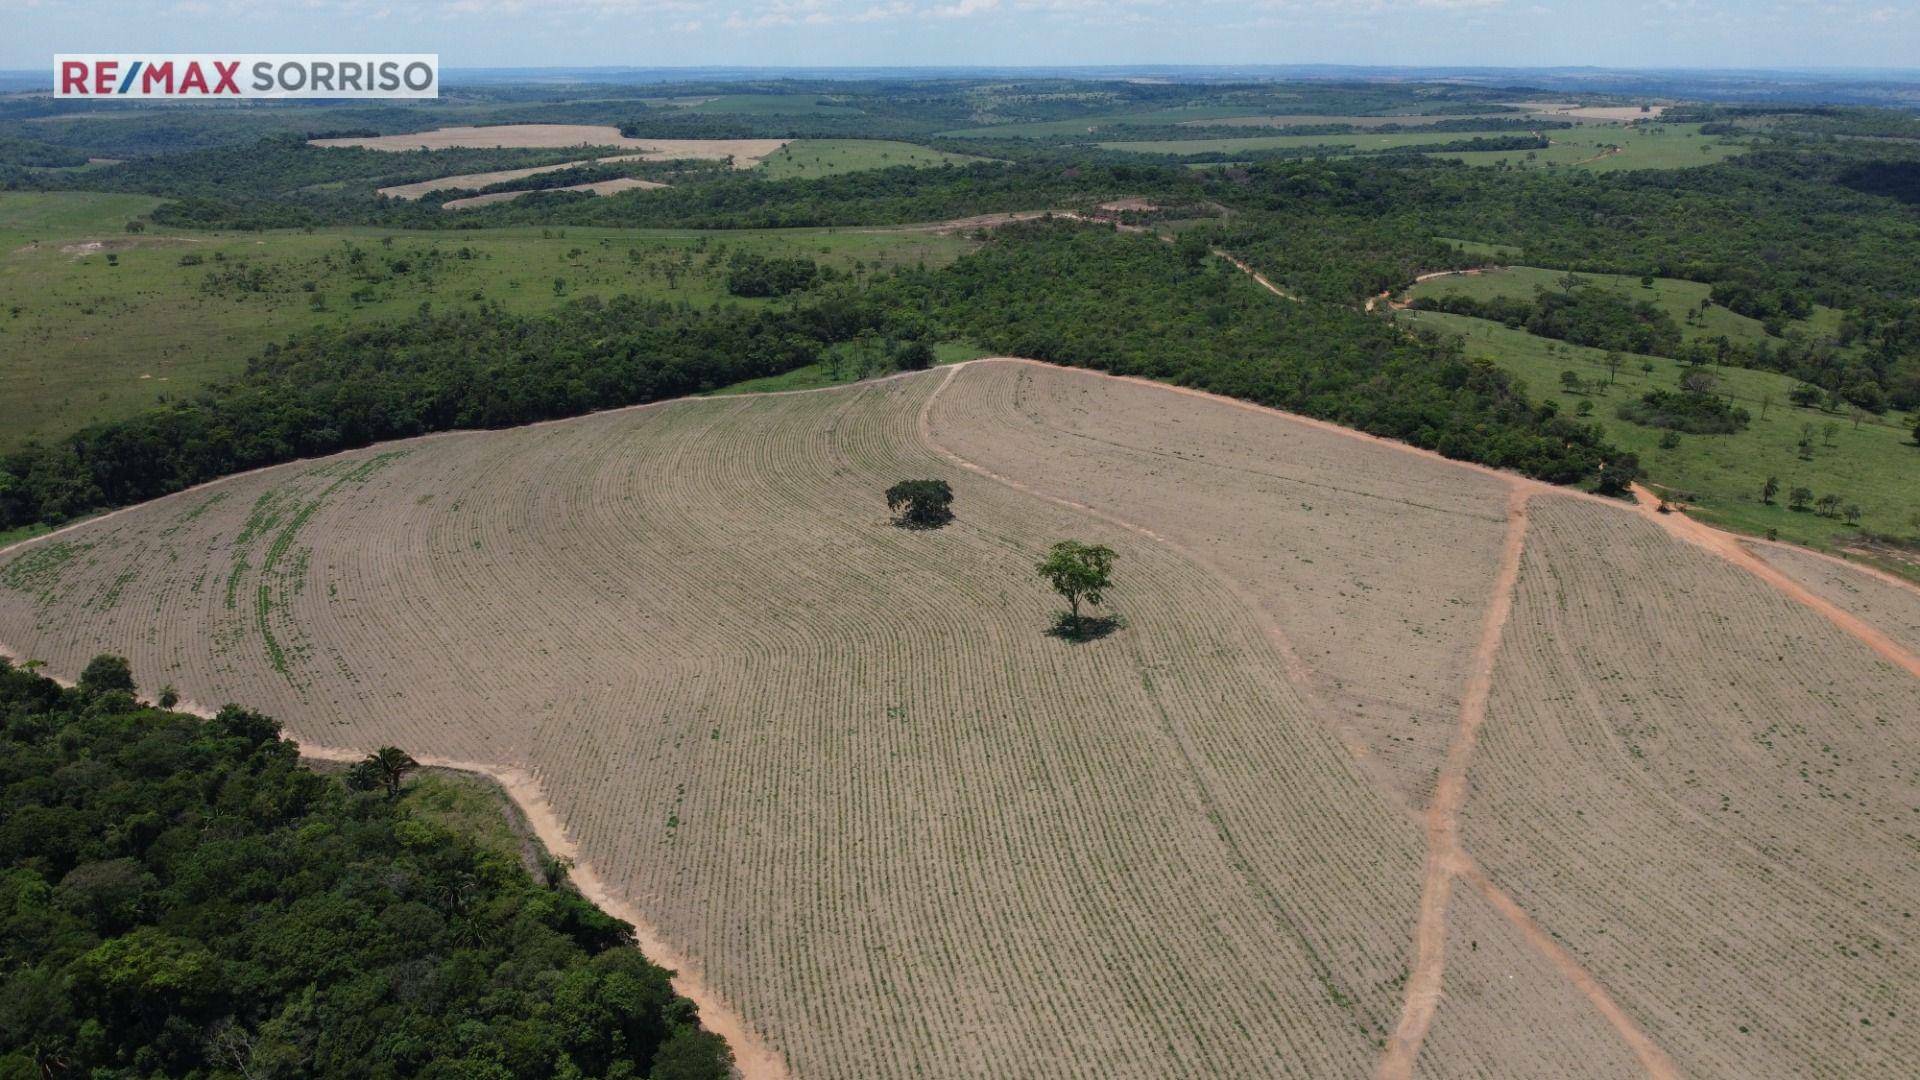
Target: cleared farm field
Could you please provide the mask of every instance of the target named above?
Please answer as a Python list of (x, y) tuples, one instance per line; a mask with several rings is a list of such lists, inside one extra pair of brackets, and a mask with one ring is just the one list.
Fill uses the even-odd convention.
[(786, 143), (784, 139), (674, 139), (632, 138), (622, 135), (617, 127), (604, 125), (520, 124), (508, 125), (448, 127), (396, 135), (311, 139), (310, 144), (323, 147), (358, 147), (389, 151), (459, 148), (535, 148), (610, 147), (643, 151), (634, 158), (650, 160), (733, 158), (736, 168), (749, 168)]
[[(596, 873), (802, 1076), (1621, 1076), (1672, 1060), (1689, 1076), (1897, 1076), (1914, 1055), (1910, 814), (1920, 782), (1911, 758), (1920, 684), (1746, 571), (1678, 541), (1633, 512), (1252, 407), (1145, 383), (1020, 362), (986, 361), (819, 392), (686, 400), (512, 430), (427, 437), (233, 478), (46, 536), (0, 556), (0, 642), (67, 675), (103, 649), (126, 654), (147, 689), (172, 681), (194, 702), (246, 701), (321, 745), (381, 744), (531, 772)], [(1045, 633), (1057, 604), (1033, 579), (1033, 560), (1062, 536), (1109, 544), (1120, 554), (1114, 633), (1074, 645)], [(899, 478), (948, 478), (958, 520), (935, 532), (893, 528), (879, 494)], [(1461, 827), (1436, 830), (1436, 808), (1460, 810)]]
[(1464, 815), (1464, 841), (1484, 868), (1601, 980), (1688, 1076), (1850, 1077), (1906, 1075), (1920, 1050), (1913, 909), (1920, 886), (1912, 823), (1920, 786), (1913, 720), (1920, 715), (1920, 683), (1744, 569), (1670, 537), (1646, 519), (1560, 496), (1540, 496), (1496, 673)]
[[(1329, 716), (1338, 716), (1366, 763), (1410, 808), (1421, 805), (1455, 722), (1463, 679), (1434, 680), (1432, 671), (1464, 671), (1491, 590), (1505, 521), (1505, 480), (1300, 424), (1276, 424), (1272, 415), (1085, 373), (1002, 363), (968, 371), (942, 395), (929, 415), (935, 440), (986, 469), (1019, 478), (1040, 495), (1071, 500), (1125, 519), (1176, 543), (1238, 584), (1286, 644)], [(1235, 488), (1263, 509), (1256, 515), (1221, 514), (1213, 500)]]
[(1757, 543), (1749, 545), (1756, 555), (1828, 601), (1858, 617), (1916, 654), (1920, 654), (1920, 586), (1783, 545)]
[(389, 197), (416, 200), (436, 190), (477, 190), (497, 184), (541, 174), (589, 165), (644, 160), (648, 155), (620, 155), (610, 157), (585, 159), (527, 168), (458, 175), (377, 189), (378, 193)]
[[(626, 191), (656, 189), (668, 186), (662, 183), (631, 178), (614, 178), (605, 180), (545, 189), (551, 191), (586, 192), (601, 196), (618, 194)], [(442, 204), (442, 209), (455, 210), (468, 209), (517, 199), (533, 192), (529, 191), (506, 191), (490, 193), (450, 200)]]
[[(855, 388), (786, 397), (706, 399), (509, 432), (444, 436), (256, 474), (89, 524), (7, 562), (0, 640), (63, 671), (105, 640), (197, 701), (251, 700), (322, 744), (397, 741), (420, 753), (524, 764), (541, 777), (587, 855), (806, 1076), (982, 1075), (1364, 1074), (1393, 1015), (1417, 880), (1419, 833), (1316, 720), (1252, 616), (1213, 575), (1153, 542), (957, 470), (917, 438), (916, 420), (946, 372)], [(1055, 605), (1031, 577), (1036, 555), (1061, 535), (1112, 543), (1126, 562), (1125, 631), (1076, 648), (1044, 634)], [(890, 528), (878, 492), (912, 475), (953, 475), (962, 518), (937, 534)]]

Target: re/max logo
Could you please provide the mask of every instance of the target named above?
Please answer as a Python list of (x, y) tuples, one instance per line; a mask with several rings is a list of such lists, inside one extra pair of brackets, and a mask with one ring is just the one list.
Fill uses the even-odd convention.
[(55, 56), (55, 96), (62, 98), (106, 97), (192, 99), (289, 98), (438, 98), (438, 54), (283, 54), (155, 55), (76, 54)]

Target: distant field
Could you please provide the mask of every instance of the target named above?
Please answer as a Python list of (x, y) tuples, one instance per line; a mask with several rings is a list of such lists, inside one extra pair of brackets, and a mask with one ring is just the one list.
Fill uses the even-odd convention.
[(586, 159), (525, 168), (456, 175), (377, 189), (380, 195), (401, 199), (416, 200), (436, 190), (477, 190), (497, 184), (551, 172), (600, 163), (614, 163), (647, 159), (648, 155), (620, 155), (608, 157)]
[[(1546, 132), (1554, 145), (1541, 151), (1480, 151), (1434, 155), (1477, 165), (1505, 165), (1515, 168), (1531, 168), (1576, 166), (1595, 171), (1682, 168), (1712, 164), (1744, 152), (1748, 148), (1738, 140), (1700, 134), (1700, 125), (1650, 124), (1627, 127), (1593, 126)], [(1610, 148), (1617, 145), (1622, 149), (1615, 154)]]
[(313, 139), (312, 145), (327, 147), (356, 147), (392, 151), (456, 148), (532, 148), (609, 147), (645, 151), (637, 159), (668, 160), (677, 158), (718, 159), (732, 158), (736, 168), (748, 168), (786, 143), (781, 139), (673, 139), (631, 138), (621, 135), (617, 127), (606, 125), (523, 124), (469, 127), (450, 127), (399, 135)]
[[(1596, 170), (1687, 167), (1714, 163), (1744, 151), (1744, 145), (1721, 137), (1700, 136), (1699, 125), (1638, 125), (1631, 127), (1589, 127), (1545, 132), (1553, 145), (1537, 150), (1437, 152), (1432, 155), (1477, 165), (1534, 168), (1576, 166)], [(1282, 135), (1221, 139), (1102, 142), (1102, 148), (1129, 152), (1167, 154), (1221, 153), (1230, 155), (1263, 151), (1320, 147), (1373, 151), (1450, 142), (1478, 137), (1495, 138), (1525, 133), (1510, 131), (1466, 132), (1448, 131), (1334, 135)]]
[[(1703, 309), (1699, 306), (1712, 292), (1709, 284), (1668, 278), (1655, 278), (1651, 288), (1642, 286), (1637, 276), (1580, 273), (1580, 277), (1593, 286), (1605, 288), (1634, 301), (1648, 301), (1672, 317), (1687, 340), (1725, 336), (1734, 342), (1755, 343), (1769, 338), (1760, 321), (1718, 305)], [(1473, 274), (1433, 278), (1415, 285), (1404, 294), (1408, 298), (1436, 298), (1454, 293), (1478, 300), (1506, 297), (1530, 299), (1538, 287), (1556, 291), (1566, 271), (1520, 266), (1514, 266)], [(1812, 317), (1789, 326), (1810, 336), (1829, 336), (1837, 332), (1841, 313), (1833, 308), (1817, 307)], [(1697, 323), (1689, 324), (1685, 318), (1689, 312), (1697, 313)]]
[(1239, 116), (1186, 121), (1189, 125), (1261, 128), (1280, 128), (1331, 125), (1347, 125), (1364, 128), (1398, 125), (1416, 126), (1446, 121), (1519, 118), (1520, 113), (1496, 114), (1404, 114), (1359, 116), (1332, 114)]
[(736, 249), (805, 256), (839, 267), (944, 264), (974, 245), (963, 237), (926, 231), (816, 230), (704, 233), (689, 230), (541, 229), (536, 227), (423, 233), (354, 228), (254, 233), (184, 233), (154, 227), (135, 237), (124, 233), (124, 222), (149, 212), (158, 200), (142, 196), (0, 192), (0, 450), (183, 397), (238, 367), (262, 346), (308, 326), (396, 318), (429, 303), (442, 308), (485, 301), (519, 312), (541, 311), (572, 298), (633, 292), (704, 305), (724, 298), (724, 259)]
[(1511, 106), (1545, 118), (1594, 123), (1626, 123), (1658, 119), (1667, 109), (1665, 105), (1629, 106), (1585, 106), (1577, 103), (1536, 101), (1505, 103)]
[(977, 156), (942, 152), (908, 143), (888, 140), (824, 139), (795, 141), (770, 154), (759, 163), (757, 171), (772, 179), (804, 179), (855, 171), (903, 166), (935, 166), (948, 163), (959, 164), (985, 160)]
[(1246, 109), (1223, 105), (1157, 109), (1064, 120), (979, 126), (940, 132), (941, 137), (1007, 137), (1011, 138), (1082, 134), (1133, 125), (1154, 125), (1173, 124), (1245, 115)]
[(821, 100), (819, 95), (797, 94), (733, 94), (718, 96), (692, 102), (686, 107), (689, 112), (736, 115), (859, 115), (862, 111), (857, 107)]
[[(668, 186), (662, 183), (632, 178), (614, 178), (604, 180), (544, 189), (549, 191), (582, 192), (603, 196), (636, 190), (656, 189)], [(441, 205), (443, 209), (455, 211), (474, 208), (517, 199), (533, 193), (530, 189), (489, 193), (449, 200)]]
[(1432, 145), (1480, 137), (1493, 138), (1527, 134), (1513, 131), (1467, 132), (1429, 132), (1359, 133), (1331, 135), (1283, 135), (1214, 139), (1105, 142), (1099, 144), (1102, 149), (1140, 153), (1186, 154), (1217, 152), (1231, 154), (1271, 150), (1316, 147), (1334, 147), (1365, 151), (1374, 151), (1421, 145)]
[[(1851, 419), (1786, 404), (1795, 380), (1770, 372), (1714, 367), (1723, 391), (1754, 416), (1749, 429), (1732, 435), (1681, 435), (1678, 448), (1660, 448), (1661, 431), (1619, 419), (1613, 410), (1652, 388), (1676, 386), (1685, 365), (1664, 358), (1631, 356), (1617, 374), (1615, 387), (1585, 395), (1595, 404), (1591, 420), (1603, 426), (1612, 442), (1638, 454), (1652, 481), (1666, 489), (1696, 494), (1697, 516), (1755, 535), (1775, 528), (1782, 538), (1829, 551), (1852, 531), (1845, 523), (1787, 509), (1784, 495), (1794, 486), (1809, 486), (1817, 495), (1834, 493), (1863, 507), (1863, 525), (1895, 536), (1916, 534), (1911, 515), (1920, 512), (1920, 486), (1911, 481), (1920, 465), (1920, 448), (1911, 444), (1911, 417), (1895, 412), (1855, 428)], [(1463, 336), (1470, 356), (1486, 358), (1522, 377), (1536, 397), (1558, 401), (1565, 414), (1572, 414), (1582, 397), (1562, 391), (1560, 373), (1571, 369), (1590, 385), (1607, 383), (1603, 351), (1552, 341), (1484, 320), (1446, 314), (1403, 311), (1400, 320)], [(1761, 488), (1768, 475), (1778, 476), (1783, 489), (1775, 506), (1762, 505)], [(1797, 447), (1804, 425), (1814, 427), (1814, 460), (1801, 461)], [(1762, 420), (1760, 402), (1770, 394), (1773, 403)], [(1831, 423), (1838, 426), (1828, 447), (1824, 428)]]

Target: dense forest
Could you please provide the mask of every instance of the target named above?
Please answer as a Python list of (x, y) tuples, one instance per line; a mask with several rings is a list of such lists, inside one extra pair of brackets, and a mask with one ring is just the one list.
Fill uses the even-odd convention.
[(406, 792), (364, 791), (306, 768), (272, 719), (231, 705), (211, 721), (138, 704), (125, 661), (103, 656), (71, 690), (0, 659), (0, 801), (0, 1077), (399, 1077), (584, 1077), (721, 1080), (731, 1073), (725, 1042), (699, 1027), (697, 1012), (632, 945), (632, 928), (600, 911), (566, 885), (562, 867), (540, 882), (520, 864), (409, 812)]

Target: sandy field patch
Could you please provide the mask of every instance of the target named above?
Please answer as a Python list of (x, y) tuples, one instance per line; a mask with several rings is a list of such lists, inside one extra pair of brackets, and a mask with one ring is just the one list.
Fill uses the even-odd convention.
[(393, 151), (457, 148), (526, 148), (611, 147), (644, 151), (635, 157), (653, 160), (688, 158), (719, 160), (732, 157), (737, 168), (750, 168), (788, 141), (777, 139), (731, 139), (701, 140), (628, 138), (612, 125), (513, 124), (509, 125), (449, 127), (408, 134), (309, 140), (312, 145), (327, 147), (357, 147)]
[[(670, 186), (662, 183), (631, 178), (616, 178), (607, 180), (540, 190), (583, 191), (599, 195), (609, 195), (630, 190), (661, 188)], [(501, 202), (514, 200), (534, 192), (530, 190), (496, 192), (450, 200), (441, 205), (447, 210), (469, 209)]]
[(1628, 122), (1657, 119), (1668, 107), (1664, 105), (1651, 105), (1645, 112), (1638, 106), (1587, 106), (1574, 102), (1511, 102), (1503, 104), (1528, 110), (1535, 115), (1549, 118), (1603, 122)]
[(458, 175), (377, 189), (378, 194), (401, 199), (416, 200), (435, 190), (477, 190), (497, 184), (536, 175), (589, 165), (646, 160), (648, 155), (632, 154), (579, 160), (527, 168)]

